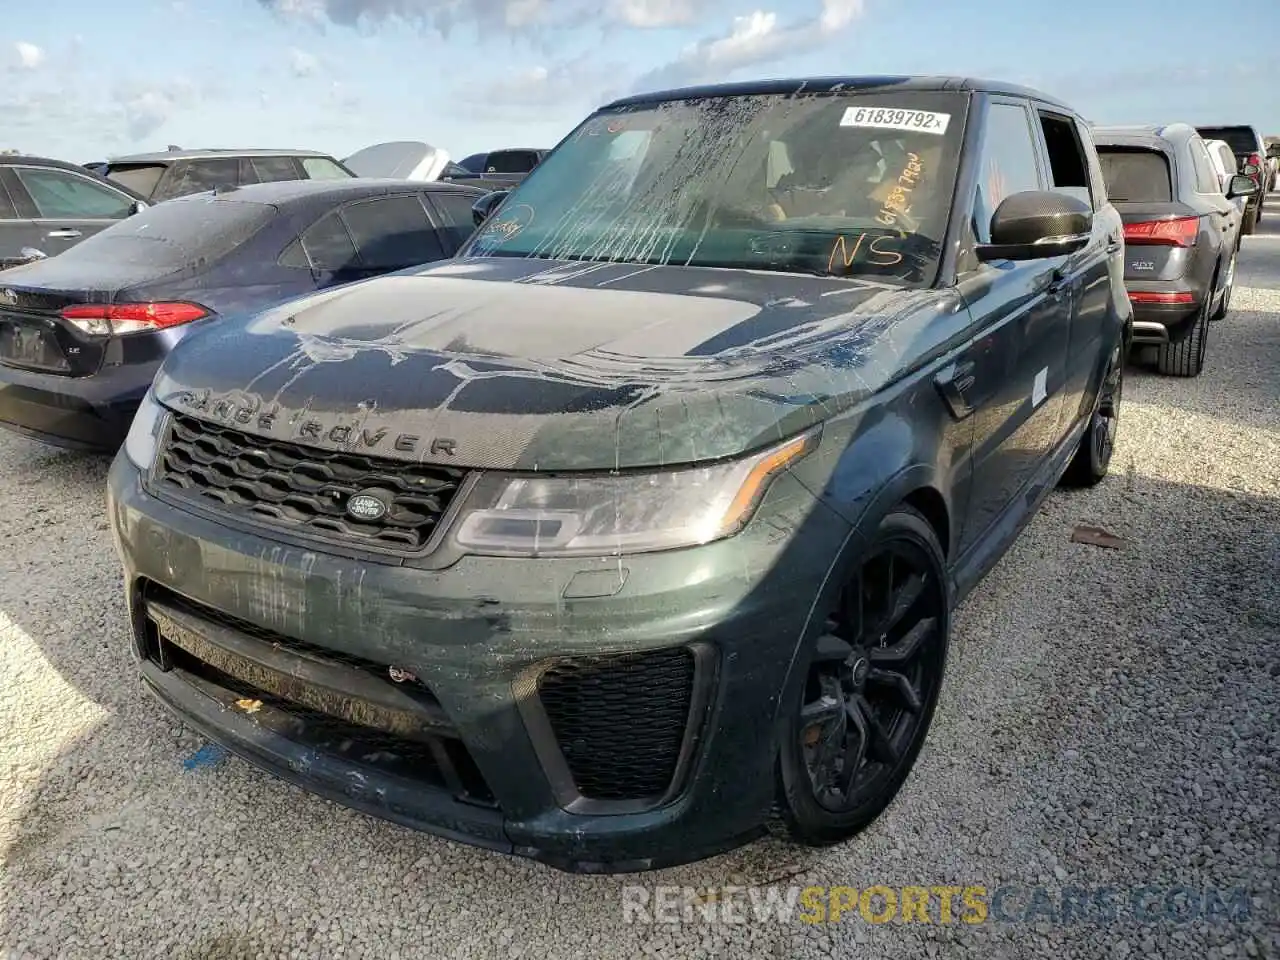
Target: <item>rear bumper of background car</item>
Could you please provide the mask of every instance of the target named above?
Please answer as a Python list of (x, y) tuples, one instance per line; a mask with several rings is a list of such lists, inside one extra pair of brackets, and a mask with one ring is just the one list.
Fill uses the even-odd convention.
[[(735, 538), (700, 547), (612, 560), (465, 557), (442, 571), (343, 558), (232, 529), (156, 498), (121, 452), (107, 482), (109, 508), (125, 578), (143, 684), (197, 729), (278, 776), (359, 810), (457, 840), (542, 860), (563, 869), (593, 872), (646, 869), (708, 857), (760, 833), (773, 801), (776, 718), (799, 642), (849, 529), (787, 473), (777, 478), (754, 521)], [(596, 589), (582, 597), (583, 574)]]
[(1190, 332), (1209, 292), (1207, 288), (1193, 281), (1181, 280), (1142, 283), (1130, 281), (1126, 283), (1133, 311), (1133, 344), (1158, 344), (1178, 342)]
[(158, 362), (105, 368), (92, 376), (74, 377), (28, 371), (0, 365), (0, 426), (56, 446), (113, 453), (124, 440), (138, 406), (150, 385), (159, 366)]

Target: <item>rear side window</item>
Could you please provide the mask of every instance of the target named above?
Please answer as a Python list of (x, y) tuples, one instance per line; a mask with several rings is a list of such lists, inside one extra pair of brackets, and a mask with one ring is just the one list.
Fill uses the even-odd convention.
[(312, 179), (348, 179), (352, 176), (334, 161), (324, 157), (301, 157), (300, 161), (307, 178)]
[(1099, 157), (1108, 194), (1112, 202), (1169, 202), (1173, 197), (1171, 172), (1167, 158), (1159, 151), (1138, 148), (1099, 146)]
[(276, 208), (265, 204), (200, 197), (169, 201), (146, 209), (86, 238), (59, 255), (59, 260), (132, 263), (178, 269), (202, 260), (210, 262), (219, 259), (250, 239), (272, 221)]
[(292, 157), (281, 157), (255, 157), (249, 158), (249, 162), (259, 182), (263, 183), (296, 180), (301, 178), (299, 172)]
[(212, 158), (181, 162), (176, 165), (176, 175), (173, 181), (166, 186), (165, 194), (169, 197), (177, 197), (222, 188), (239, 185), (239, 160), (235, 158)]
[(132, 203), (126, 196), (81, 176), (60, 170), (17, 167), (15, 172), (34, 203), (41, 218), (54, 219), (118, 219), (128, 216)]
[(151, 196), (167, 168), (165, 164), (126, 164), (120, 165), (108, 164), (106, 177), (145, 197)]
[(323, 217), (305, 231), (301, 238), (303, 248), (312, 265), (317, 269), (331, 271), (350, 269), (357, 265), (356, 249), (352, 239), (336, 211)]
[(395, 270), (439, 259), (445, 255), (421, 200), (416, 196), (394, 196), (384, 198), (354, 202), (343, 208), (342, 215), (357, 249), (362, 265), (369, 268)]
[(537, 154), (530, 151), (496, 151), (489, 153), (485, 165), (485, 171), (490, 173), (511, 174), (527, 173), (537, 165)]
[(477, 197), (467, 194), (437, 192), (432, 194), (432, 201), (439, 212), (444, 225), (444, 230), (453, 248), (447, 252), (451, 255), (468, 239), (475, 229), (472, 207)]
[(1092, 206), (1092, 200), (1086, 160), (1073, 123), (1069, 118), (1041, 112), (1040, 120), (1051, 169), (1051, 189), (1074, 197)]
[(17, 212), (13, 201), (4, 182), (2, 176), (0, 176), (0, 220), (11, 220), (17, 218)]

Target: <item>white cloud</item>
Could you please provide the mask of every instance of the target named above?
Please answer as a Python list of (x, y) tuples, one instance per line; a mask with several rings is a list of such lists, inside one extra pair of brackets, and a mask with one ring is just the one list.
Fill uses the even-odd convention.
[(312, 76), (318, 71), (320, 63), (317, 57), (305, 51), (295, 48), (289, 48), (289, 68), (296, 77), (302, 78)]
[(635, 82), (634, 89), (638, 92), (725, 80), (739, 70), (764, 64), (794, 54), (814, 50), (831, 42), (851, 26), (863, 14), (863, 0), (823, 0), (819, 13), (782, 25), (776, 12), (760, 10), (734, 18), (730, 30), (719, 36), (707, 37), (685, 48), (674, 61), (644, 74)]
[(611, 7), (611, 15), (618, 21), (628, 26), (639, 28), (652, 28), (685, 25), (693, 22), (701, 7), (705, 5), (705, 0), (613, 0)]
[(45, 54), (42, 48), (32, 43), (24, 41), (19, 41), (14, 44), (20, 66), (25, 69), (32, 70), (36, 69), (44, 62)]

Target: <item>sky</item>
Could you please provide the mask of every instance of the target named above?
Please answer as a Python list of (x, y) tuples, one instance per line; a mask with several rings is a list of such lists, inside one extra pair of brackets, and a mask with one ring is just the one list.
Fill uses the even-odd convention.
[(505, 146), (552, 147), (594, 108), (621, 94), (690, 84), (767, 77), (867, 74), (959, 74), (1029, 84), (1070, 103), (1097, 123), (1253, 123), (1265, 134), (1280, 133), (1280, 1), (1211, 7), (1183, 0), (484, 0), (8, 0), (0, 26), (0, 147), (82, 163), (165, 146), (317, 149), (340, 157), (385, 140), (420, 140), (444, 149), (454, 158)]

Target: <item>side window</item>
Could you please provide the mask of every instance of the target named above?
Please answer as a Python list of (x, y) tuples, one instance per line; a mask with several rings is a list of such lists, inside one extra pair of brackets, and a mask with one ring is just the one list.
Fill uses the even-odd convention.
[(32, 199), (41, 218), (56, 219), (121, 219), (128, 215), (132, 202), (125, 196), (80, 176), (59, 170), (30, 167), (19, 167), (14, 171)]
[(1035, 143), (1027, 109), (1020, 105), (996, 102), (989, 107), (979, 166), (977, 188), (974, 201), (972, 231), (978, 243), (990, 242), (990, 228), (992, 216), (1001, 201), (1010, 194), (1042, 188)]
[(357, 265), (357, 252), (352, 239), (337, 212), (333, 212), (319, 219), (301, 235), (302, 246), (310, 262), (317, 270), (335, 271), (352, 268)]
[(303, 157), (300, 161), (307, 179), (347, 179), (351, 176), (333, 161), (323, 157)]
[(489, 173), (514, 174), (525, 173), (531, 171), (537, 162), (536, 154), (520, 150), (509, 150), (505, 151), (495, 151), (489, 154), (486, 163), (485, 170)]
[(210, 158), (198, 160), (190, 160), (178, 165), (173, 178), (167, 186), (165, 193), (167, 198), (192, 194), (222, 188), (236, 186), (240, 183), (239, 162), (238, 158)]
[(1188, 145), (1195, 175), (1196, 191), (1201, 194), (1215, 194), (1222, 193), (1212, 162), (1208, 155), (1203, 140), (1198, 137), (1194, 137), (1188, 141)]
[(1092, 206), (1092, 199), (1086, 159), (1072, 119), (1041, 111), (1039, 117), (1050, 165), (1051, 179), (1050, 189), (1073, 196)]
[(260, 183), (296, 180), (304, 178), (296, 166), (293, 158), (285, 156), (278, 157), (252, 157), (249, 162)]
[(439, 259), (444, 255), (433, 225), (420, 199), (415, 195), (404, 195), (350, 203), (342, 209), (342, 216), (353, 239), (362, 265), (369, 268), (395, 270)]
[(471, 207), (477, 198), (469, 194), (441, 193), (434, 193), (431, 198), (444, 224), (443, 232), (447, 241), (446, 252), (451, 257), (470, 236), (474, 231), (475, 225)]
[(283, 251), (277, 261), (278, 265), (292, 268), (311, 269), (311, 263), (303, 246), (301, 238), (295, 238)]
[(0, 220), (12, 220), (18, 217), (16, 207), (9, 193), (2, 174), (0, 174)]

